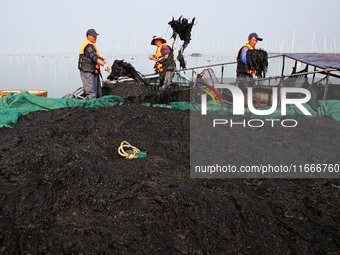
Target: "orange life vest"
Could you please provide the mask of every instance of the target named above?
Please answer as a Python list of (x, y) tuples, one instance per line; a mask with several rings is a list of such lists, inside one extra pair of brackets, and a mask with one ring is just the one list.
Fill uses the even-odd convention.
[[(158, 59), (163, 56), (162, 55), (161, 50), (163, 46), (166, 46), (170, 48), (171, 51), (172, 49), (172, 48), (169, 44), (165, 43), (163, 43), (159, 45), (156, 51), (155, 55), (156, 59)], [(158, 61), (156, 61), (155, 68), (156, 72), (158, 73), (162, 73), (164, 71), (163, 66), (163, 64)]]

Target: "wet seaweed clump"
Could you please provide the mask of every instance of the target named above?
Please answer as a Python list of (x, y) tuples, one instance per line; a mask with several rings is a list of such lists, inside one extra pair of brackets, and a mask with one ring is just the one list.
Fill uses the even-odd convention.
[(135, 69), (130, 63), (125, 62), (122, 60), (115, 60), (112, 65), (111, 68), (111, 74), (106, 78), (112, 81), (113, 80), (117, 80), (122, 77), (126, 77), (134, 79), (136, 82), (146, 84), (144, 85), (148, 85), (148, 83), (142, 78), (142, 74)]
[(180, 16), (176, 21), (174, 18), (168, 23), (171, 27), (173, 31), (172, 39), (173, 37), (174, 41), (174, 44), (178, 36), (183, 42), (183, 43), (179, 51), (178, 50), (178, 55), (177, 59), (180, 63), (180, 67), (184, 69), (186, 68), (186, 62), (184, 58), (183, 53), (186, 47), (187, 47), (191, 40), (191, 34), (192, 28), (195, 23), (195, 17), (190, 21), (182, 16)]
[(255, 76), (259, 78), (265, 78), (265, 75), (268, 69), (268, 54), (265, 50), (261, 49), (256, 49), (252, 50), (248, 50), (246, 55), (247, 61), (248, 69), (255, 70)]

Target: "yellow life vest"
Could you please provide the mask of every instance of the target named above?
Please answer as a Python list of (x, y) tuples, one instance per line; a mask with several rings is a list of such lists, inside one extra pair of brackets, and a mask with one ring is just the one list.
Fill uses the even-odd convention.
[(240, 54), (242, 49), (245, 47), (246, 47), (250, 50), (256, 49), (253, 47), (248, 43), (246, 43), (246, 44), (242, 46), (239, 50), (237, 54), (238, 57), (239, 55)]
[(84, 54), (85, 47), (89, 44), (92, 44), (94, 47), (97, 55), (100, 56), (99, 50), (98, 49), (96, 45), (97, 44), (95, 44), (88, 40), (85, 40), (82, 44), (80, 49), (80, 53), (78, 54)]
[(100, 56), (99, 50), (95, 44), (88, 40), (85, 40), (82, 44), (80, 49), (79, 56), (78, 68), (83, 71), (98, 74), (100, 70), (100, 65), (97, 63), (92, 63), (92, 60), (86, 58), (84, 53), (86, 46), (90, 44), (93, 45), (97, 55)]
[[(165, 43), (164, 43), (160, 45), (159, 45), (156, 51), (155, 56), (157, 60), (158, 58), (162, 57), (162, 55), (161, 50), (163, 46), (166, 46), (170, 48), (171, 50), (172, 48), (169, 44)], [(162, 73), (164, 71), (163, 66), (163, 64), (157, 61), (156, 60), (155, 69), (157, 73)]]

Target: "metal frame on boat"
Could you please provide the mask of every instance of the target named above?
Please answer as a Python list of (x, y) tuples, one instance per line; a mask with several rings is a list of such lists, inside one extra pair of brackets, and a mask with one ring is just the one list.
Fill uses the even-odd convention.
[[(282, 61), (281, 74), (258, 79), (254, 79), (252, 83), (258, 94), (255, 93), (253, 99), (259, 101), (255, 104), (259, 107), (268, 105), (272, 88), (275, 87), (303, 87), (311, 91), (312, 97), (310, 104), (315, 104), (317, 100), (324, 100), (333, 99), (340, 100), (340, 54), (308, 53), (291, 53), (289, 54), (283, 54), (273, 55), (268, 58), (270, 62), (277, 62)], [(195, 86), (202, 84), (201, 80), (198, 80), (200, 70), (206, 71), (211, 69), (219, 71), (220, 75), (218, 79), (212, 75), (210, 81), (206, 84), (213, 86), (217, 83), (222, 84), (226, 83), (238, 86), (239, 84), (235, 78), (228, 79), (224, 78), (225, 69), (234, 64), (236, 69), (237, 61), (223, 63), (189, 68), (182, 70), (178, 70), (178, 72), (185, 71), (192, 71), (192, 81)], [(231, 94), (229, 90), (221, 89), (217, 90), (225, 103), (232, 104)], [(292, 62), (289, 74), (287, 72), (288, 62)]]
[[(259, 90), (261, 95), (266, 94), (270, 94), (271, 87), (282, 87), (286, 86), (295, 87), (303, 87), (309, 89), (312, 93), (313, 97), (313, 101), (320, 100), (335, 99), (340, 100), (340, 54), (308, 53), (288, 53), (269, 56), (269, 62), (279, 61), (282, 59), (282, 66), (280, 74), (259, 79), (254, 79), (254, 87)], [(185, 91), (192, 90), (195, 94), (195, 87), (200, 85), (199, 74), (205, 70), (214, 70), (220, 74), (218, 78), (214, 75), (208, 85), (214, 87), (215, 83), (225, 84), (225, 69), (235, 64), (235, 71), (237, 62), (231, 62), (221, 63), (176, 70), (176, 75), (174, 81), (176, 91)], [(142, 77), (148, 81), (149, 85), (147, 89), (149, 93), (156, 93), (158, 90), (158, 75), (154, 74), (149, 74)], [(128, 83), (136, 83), (131, 79), (123, 78), (118, 80), (112, 81), (106, 80), (102, 81), (103, 87), (122, 86)], [(85, 98), (81, 87), (74, 92), (65, 96), (67, 97)], [(218, 91), (224, 99), (226, 103), (233, 103), (228, 99), (229, 92), (219, 89)], [(259, 104), (259, 106), (264, 106), (270, 104), (269, 97), (264, 96), (268, 99), (265, 104)], [(238, 82), (232, 78), (231, 84), (238, 86)], [(289, 62), (292, 70), (286, 75)], [(105, 94), (110, 94), (113, 90), (107, 89)], [(189, 72), (191, 72), (191, 78), (185, 78)], [(331, 81), (331, 78), (337, 82)]]

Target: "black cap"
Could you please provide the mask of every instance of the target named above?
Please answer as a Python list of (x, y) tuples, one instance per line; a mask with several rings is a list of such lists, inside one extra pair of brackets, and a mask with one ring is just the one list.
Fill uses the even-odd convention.
[(87, 30), (86, 36), (90, 35), (95, 36), (100, 35), (94, 30), (96, 29), (91, 29)]
[(258, 41), (262, 41), (263, 39), (264, 38), (260, 38), (257, 34), (258, 33), (251, 33), (250, 35), (249, 33), (248, 39), (252, 39), (250, 38), (255, 37)]

